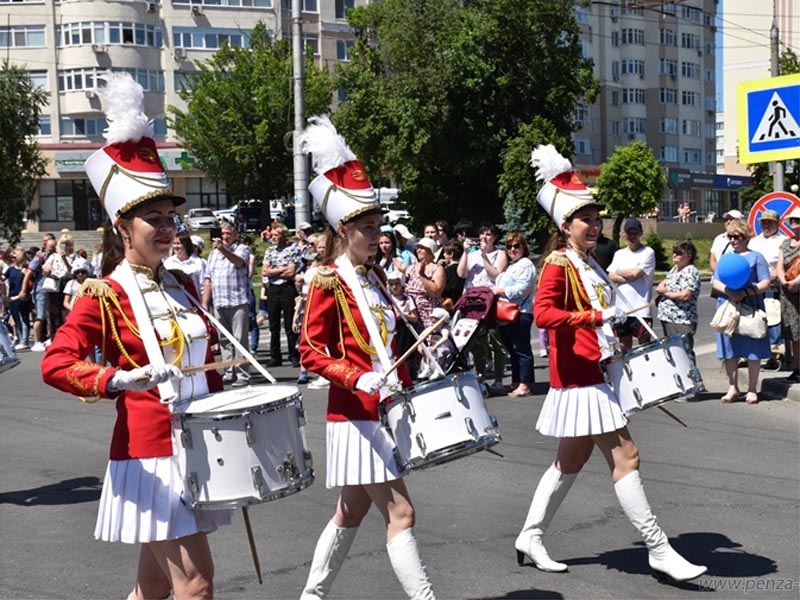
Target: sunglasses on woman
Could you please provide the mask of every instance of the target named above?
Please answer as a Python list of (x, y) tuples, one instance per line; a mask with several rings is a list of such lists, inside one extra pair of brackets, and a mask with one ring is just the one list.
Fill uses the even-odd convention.
[(517, 243), (510, 243), (512, 244), (507, 244), (507, 248), (510, 249), (522, 249), (523, 247), (521, 244)]
[(743, 239), (744, 237), (744, 236), (737, 234), (732, 234), (734, 235), (729, 235), (727, 236), (729, 240), (736, 240)]

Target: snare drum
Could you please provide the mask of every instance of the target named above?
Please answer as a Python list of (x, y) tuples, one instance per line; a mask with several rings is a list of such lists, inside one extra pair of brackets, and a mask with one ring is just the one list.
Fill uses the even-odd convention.
[(222, 509), (269, 501), (301, 491), (314, 482), (311, 453), (307, 450), (304, 433), (305, 417), (298, 387), (287, 385), (263, 385), (230, 390), (193, 399), (184, 409), (177, 405), (173, 419), (173, 429), (182, 452), (181, 465), (184, 478), (184, 496), (192, 508)]
[(639, 346), (624, 354), (619, 353), (601, 363), (606, 381), (616, 394), (622, 409), (626, 412), (641, 410), (672, 400), (688, 400), (704, 390), (701, 374), (695, 365), (688, 351), (688, 345), (683, 336), (673, 336)]
[(501, 440), (495, 417), (488, 414), (476, 375), (472, 371), (447, 376), (441, 379), (422, 383), (396, 394), (380, 406), (382, 424), (387, 428), (395, 443), (395, 457), (399, 470), (405, 473), (444, 463), (489, 448)]

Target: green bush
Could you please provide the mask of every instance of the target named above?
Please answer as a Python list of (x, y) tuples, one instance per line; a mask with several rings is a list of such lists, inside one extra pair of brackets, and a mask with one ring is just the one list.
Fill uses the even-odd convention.
[(668, 261), (661, 238), (652, 230), (645, 236), (644, 243), (654, 250), (656, 261), (656, 270), (665, 270), (669, 269), (671, 265)]

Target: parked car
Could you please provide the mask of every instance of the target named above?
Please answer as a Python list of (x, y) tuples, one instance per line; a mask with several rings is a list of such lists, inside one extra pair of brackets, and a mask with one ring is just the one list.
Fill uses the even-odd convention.
[(208, 229), (218, 227), (219, 223), (217, 218), (211, 210), (207, 208), (195, 208), (189, 210), (185, 219), (185, 224), (190, 231), (195, 231), (203, 229)]
[(397, 203), (389, 203), (383, 204), (383, 208), (387, 210), (383, 217), (384, 222), (394, 225), (399, 222), (410, 220), (410, 214), (403, 203), (395, 202)]

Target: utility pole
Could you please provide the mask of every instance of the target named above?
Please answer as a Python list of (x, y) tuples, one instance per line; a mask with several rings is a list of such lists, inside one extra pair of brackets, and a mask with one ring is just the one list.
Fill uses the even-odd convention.
[(301, 0), (292, 0), (292, 29), (293, 51), (293, 79), (294, 101), (294, 130), (292, 146), (293, 150), (294, 196), (295, 226), (303, 221), (311, 222), (309, 204), (308, 183), (309, 179), (307, 158), (300, 150), (298, 142), (299, 134), (305, 127), (304, 59), (304, 51), (302, 35), (302, 25)]
[[(773, 22), (770, 30), (771, 50), (771, 77), (777, 77), (780, 75), (779, 54), (779, 31), (776, 22), (775, 6), (773, 2)], [(773, 181), (774, 191), (784, 191), (784, 163), (781, 161), (775, 161), (774, 166)]]

